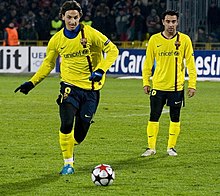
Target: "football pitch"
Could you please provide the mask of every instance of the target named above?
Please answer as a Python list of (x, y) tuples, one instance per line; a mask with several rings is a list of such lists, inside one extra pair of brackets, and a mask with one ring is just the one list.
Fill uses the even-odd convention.
[[(27, 95), (13, 92), (19, 85), (29, 79), (31, 75), (0, 75), (0, 125), (1, 129), (0, 144), (0, 195), (55, 195), (90, 195), (99, 196), (112, 195), (116, 196), (121, 195), (150, 195), (199, 195), (220, 195), (220, 82), (198, 82), (196, 96), (190, 99), (186, 96), (186, 104), (181, 113), (181, 130), (176, 148), (178, 153), (178, 157), (169, 157), (166, 153), (168, 135), (169, 117), (168, 108), (164, 108), (160, 121), (160, 128), (157, 143), (157, 154), (151, 157), (140, 157), (147, 145), (146, 126), (149, 116), (149, 97), (143, 93), (142, 80), (132, 79), (124, 80), (108, 77), (104, 87), (101, 92), (100, 103), (91, 128), (85, 140), (75, 148), (75, 174), (68, 176), (62, 176), (58, 174), (63, 165), (62, 157), (58, 140), (58, 133), (60, 124), (57, 105), (55, 101), (59, 92), (59, 78), (55, 76), (47, 78)], [(91, 179), (91, 170), (100, 163), (110, 164), (115, 171), (116, 178), (112, 186), (102, 187), (94, 185)]]

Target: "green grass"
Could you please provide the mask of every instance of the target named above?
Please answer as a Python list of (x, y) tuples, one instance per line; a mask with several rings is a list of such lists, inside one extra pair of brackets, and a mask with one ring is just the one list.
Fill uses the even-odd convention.
[[(76, 155), (75, 174), (70, 176), (58, 176), (63, 163), (58, 140), (59, 121), (58, 108), (55, 101), (59, 91), (59, 77), (48, 77), (26, 96), (20, 93), (13, 93), (14, 89), (31, 76), (21, 75), (0, 75), (0, 124), (1, 128), (0, 147), (0, 195), (92, 195), (96, 196), (103, 195), (138, 195), (216, 195), (220, 195), (220, 147), (219, 143), (220, 133), (220, 82), (198, 82), (198, 88), (196, 96), (190, 99), (186, 98), (186, 107), (182, 109), (181, 118), (181, 132), (177, 145), (178, 157), (167, 157), (166, 148), (168, 135), (169, 115), (166, 107), (165, 112), (161, 117), (157, 145), (157, 155), (147, 158), (139, 157), (146, 147), (146, 126), (149, 116), (149, 97), (143, 94), (142, 80), (123, 80), (108, 78), (104, 87), (101, 92), (100, 104), (92, 126), (84, 142), (76, 148)], [(104, 187), (95, 186), (92, 182), (90, 174), (93, 167), (101, 163), (110, 164), (115, 170), (116, 178), (112, 186)]]

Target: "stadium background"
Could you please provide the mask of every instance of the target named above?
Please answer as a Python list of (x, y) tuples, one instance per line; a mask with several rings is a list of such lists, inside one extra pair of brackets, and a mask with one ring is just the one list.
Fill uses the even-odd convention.
[[(198, 76), (199, 79), (214, 80), (220, 80), (220, 42), (220, 10), (219, 5), (220, 1), (214, 0), (136, 0), (93, 0), (89, 1), (85, 0), (78, 0), (81, 4), (84, 14), (81, 21), (89, 24), (105, 34), (119, 47), (120, 53), (117, 60), (107, 73), (117, 75), (141, 76), (142, 69), (145, 56), (145, 51), (149, 37), (156, 32), (160, 32), (163, 28), (160, 19), (156, 26), (150, 26), (148, 21), (153, 21), (160, 16), (162, 12), (168, 9), (178, 10), (180, 14), (179, 30), (187, 34), (191, 37), (195, 51), (195, 58)], [(36, 72), (41, 64), (44, 57), (47, 44), (51, 36), (51, 21), (55, 20), (58, 15), (60, 5), (65, 1), (51, 0), (28, 0), (4, 1), (0, 1), (0, 16), (1, 20), (0, 29), (1, 41), (3, 41), (4, 28), (12, 21), (18, 29), (21, 46), (15, 47), (0, 47), (0, 73), (19, 73)], [(58, 58), (56, 68), (51, 73), (59, 72), (59, 64), (60, 60)]]
[[(190, 35), (195, 48), (204, 49), (219, 49), (219, 43), (220, 22), (218, 19), (220, 15), (220, 8), (219, 10), (220, 0), (138, 0), (77, 0), (81, 3), (84, 15), (82, 20), (89, 16), (93, 26), (105, 34), (122, 47), (144, 47), (143, 41), (147, 41), (149, 38), (148, 30), (146, 26), (146, 20), (153, 8), (157, 11), (158, 17), (166, 9), (174, 9), (179, 11), (180, 15), (180, 19), (179, 30)], [(50, 37), (51, 21), (58, 15), (60, 6), (65, 0), (0, 0), (0, 40), (2, 43), (4, 29), (10, 22), (14, 22), (18, 30), (21, 43), (21, 45), (46, 45)], [(142, 19), (137, 22), (141, 28), (141, 36), (128, 36), (121, 37), (118, 31), (116, 23), (120, 14), (120, 10), (124, 10), (124, 14), (127, 18), (125, 26), (127, 30), (129, 29), (136, 30), (131, 27), (134, 23), (134, 7), (139, 7)], [(202, 29), (202, 35), (200, 35), (200, 30)], [(216, 5), (211, 7), (211, 4), (215, 4)], [(129, 31), (124, 33), (129, 34)], [(131, 43), (135, 41), (137, 43)]]

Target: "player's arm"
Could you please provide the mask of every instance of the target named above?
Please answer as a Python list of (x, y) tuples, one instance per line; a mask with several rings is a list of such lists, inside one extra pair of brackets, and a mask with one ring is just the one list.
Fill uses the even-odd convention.
[(188, 70), (189, 77), (188, 86), (188, 93), (189, 97), (191, 97), (195, 94), (196, 84), (197, 75), (196, 70), (194, 55), (193, 46), (192, 48), (192, 43), (189, 37), (187, 37), (186, 42), (185, 58), (186, 62), (186, 66)]
[(48, 76), (50, 72), (54, 69), (56, 61), (56, 59), (58, 56), (58, 54), (55, 48), (54, 41), (54, 39), (51, 39), (48, 44), (48, 46), (46, 52), (46, 56), (41, 65), (39, 69), (29, 81), (24, 83), (17, 88), (16, 88), (14, 92), (20, 91), (21, 92), (25, 94), (28, 94), (30, 90), (31, 90), (47, 76)]
[(106, 57), (102, 59), (100, 63), (100, 64), (96, 67), (101, 69), (105, 72), (110, 68), (117, 58), (119, 53), (119, 51), (115, 44), (112, 43), (109, 39), (105, 38), (105, 42), (103, 42), (103, 49), (102, 49), (105, 54), (106, 52)]
[(34, 85), (36, 85), (41, 82), (44, 78), (48, 76), (50, 72), (54, 69), (56, 62), (57, 56), (58, 58), (58, 53), (55, 46), (55, 42), (53, 38), (48, 44), (48, 46), (46, 52), (46, 57), (44, 59), (42, 64), (39, 69), (30, 80)]
[(96, 81), (100, 81), (101, 80), (104, 73), (106, 73), (109, 68), (110, 68), (117, 58), (119, 53), (119, 51), (116, 45), (111, 42), (107, 37), (98, 31), (92, 28), (90, 30), (92, 38), (91, 39), (96, 46), (102, 50), (106, 54), (105, 58), (101, 58), (101, 60), (96, 67), (90, 78), (90, 80)]
[(119, 51), (116, 45), (111, 42), (107, 37), (98, 31), (94, 30), (92, 32), (93, 38), (92, 38), (96, 46), (100, 48), (105, 54), (106, 52), (106, 57), (102, 59), (98, 65), (97, 65), (96, 69), (101, 69), (105, 72), (110, 68), (117, 58), (118, 57)]
[(146, 85), (142, 88), (144, 89), (144, 93), (149, 95), (150, 93), (151, 87), (147, 85)]
[(150, 78), (152, 75), (152, 70), (154, 63), (155, 56), (154, 55), (154, 44), (151, 38), (148, 43), (147, 49), (146, 52), (146, 56), (143, 67), (142, 74), (143, 80), (143, 84), (144, 90), (146, 94), (149, 94), (150, 90)]
[(196, 92), (196, 89), (190, 88), (188, 88), (188, 93), (187, 91), (188, 95), (189, 99), (190, 98), (194, 96)]

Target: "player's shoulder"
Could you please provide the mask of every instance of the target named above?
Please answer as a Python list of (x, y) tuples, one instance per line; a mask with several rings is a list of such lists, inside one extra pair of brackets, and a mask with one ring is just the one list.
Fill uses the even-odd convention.
[(81, 24), (81, 27), (85, 29), (85, 31), (94, 31), (95, 30), (92, 26), (84, 24)]
[(186, 34), (181, 32), (178, 32), (178, 33), (182, 39), (191, 40), (191, 37), (190, 39), (189, 35)]
[(84, 31), (87, 37), (88, 36), (92, 38), (90, 39), (98, 39), (103, 36), (104, 36), (101, 32), (89, 25), (85, 25), (83, 24), (82, 28), (84, 28)]
[(155, 43), (161, 42), (161, 41), (163, 38), (161, 34), (161, 32), (159, 33), (153, 34), (150, 38), (148, 43), (151, 44), (157, 44)]
[(161, 38), (162, 35), (160, 31), (159, 33), (154, 34), (149, 38), (153, 39), (156, 39)]
[(83, 26), (81, 27), (85, 29), (85, 31), (93, 33), (95, 33), (99, 32), (99, 31), (89, 25), (81, 24)]
[(57, 48), (57, 47), (60, 43), (62, 39), (63, 36), (64, 38), (63, 27), (62, 29), (55, 33), (50, 39), (48, 43), (48, 47), (53, 48)]
[(65, 29), (63, 27), (62, 29), (55, 33), (51, 38), (51, 40), (58, 40), (56, 39), (60, 38), (60, 36), (64, 36), (63, 30)]

